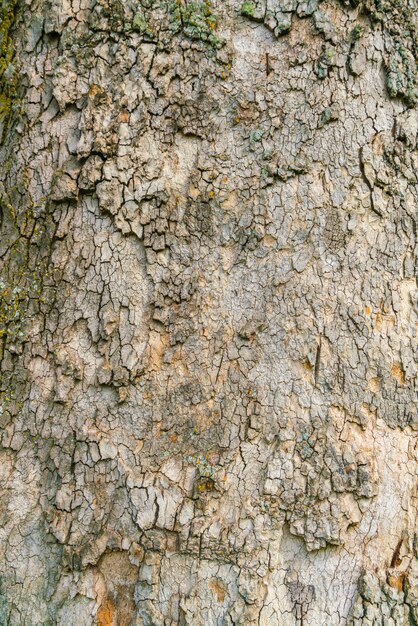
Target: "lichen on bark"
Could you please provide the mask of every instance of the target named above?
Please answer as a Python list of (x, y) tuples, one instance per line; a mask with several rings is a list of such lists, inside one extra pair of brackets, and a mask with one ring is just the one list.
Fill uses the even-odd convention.
[[(363, 35), (364, 26), (381, 29), (384, 43), (384, 62), (387, 86), (390, 96), (403, 98), (410, 107), (417, 103), (418, 93), (417, 65), (418, 61), (416, 5), (402, 0), (368, 0), (360, 1), (354, 0), (350, 2), (342, 2), (343, 6), (350, 7), (354, 25), (351, 35), (351, 45), (348, 59)], [(344, 40), (348, 33), (343, 31), (338, 34), (332, 16), (332, 11), (322, 10), (321, 6), (326, 6), (326, 3), (316, 2), (284, 2), (270, 3), (266, 0), (258, 0), (254, 2), (243, 2), (240, 13), (251, 20), (262, 22), (273, 31), (276, 36), (280, 36), (289, 31), (295, 19), (310, 17), (315, 29), (322, 34), (325, 40), (331, 42), (332, 46), (325, 54), (333, 55), (333, 45), (344, 50)], [(319, 77), (326, 76), (326, 65), (332, 65), (332, 59), (322, 55)]]

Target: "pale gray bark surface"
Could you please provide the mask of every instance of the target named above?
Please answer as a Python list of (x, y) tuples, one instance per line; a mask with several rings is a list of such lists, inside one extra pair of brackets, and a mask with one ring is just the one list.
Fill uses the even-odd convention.
[(1, 359), (0, 536), (0, 624), (14, 626), (232, 626), (414, 626), (418, 625), (417, 445), (417, 172), (416, 1), (397, 0), (359, 5), (311, 0), (217, 0), (211, 5), (160, 0), (29, 0), (16, 4), (3, 0), (0, 54), (0, 194), (0, 355)]

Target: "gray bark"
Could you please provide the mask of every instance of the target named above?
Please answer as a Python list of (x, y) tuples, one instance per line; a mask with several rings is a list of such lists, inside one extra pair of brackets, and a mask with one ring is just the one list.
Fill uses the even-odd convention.
[(404, 626), (418, 625), (417, 444), (417, 332), (418, 328), (417, 251), (417, 33), (415, 0), (367, 0), (359, 5), (317, 0), (213, 0), (213, 4), (170, 0), (21, 0), (2, 0), (0, 36), (0, 429), (0, 624), (12, 626), (223, 626)]

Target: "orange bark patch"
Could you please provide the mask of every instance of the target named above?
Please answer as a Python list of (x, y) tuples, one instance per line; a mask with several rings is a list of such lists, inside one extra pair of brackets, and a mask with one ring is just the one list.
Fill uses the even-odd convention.
[(394, 363), (391, 368), (391, 372), (392, 377), (394, 377), (400, 385), (404, 385), (405, 383), (405, 376), (401, 366), (399, 363)]
[(130, 117), (130, 115), (128, 111), (126, 110), (122, 110), (119, 114), (119, 122), (124, 123), (128, 122)]
[(215, 595), (217, 599), (218, 603), (222, 603), (224, 601), (226, 594), (226, 590), (222, 582), (217, 579), (211, 579), (208, 584), (208, 586)]
[(393, 588), (397, 589), (399, 592), (403, 590), (403, 581), (405, 577), (405, 573), (402, 573), (398, 575), (393, 574), (388, 576), (388, 584)]
[(97, 626), (115, 626), (115, 609), (110, 599), (106, 598), (100, 607), (97, 614)]
[(370, 379), (368, 385), (369, 389), (374, 393), (377, 393), (380, 389), (380, 379), (375, 377)]
[(225, 209), (230, 209), (236, 207), (237, 197), (236, 191), (231, 191), (228, 195), (226, 199), (221, 203), (222, 208)]
[(202, 494), (208, 492), (213, 491), (215, 488), (215, 483), (213, 479), (208, 477), (203, 477), (199, 479), (197, 486), (197, 491)]
[(94, 97), (98, 94), (103, 92), (103, 90), (96, 84), (92, 84), (89, 89), (88, 96), (90, 97)]
[(168, 345), (168, 338), (167, 334), (152, 332), (149, 337), (148, 348), (148, 354), (149, 364), (152, 369), (158, 370), (162, 368), (163, 364), (163, 359), (164, 353)]

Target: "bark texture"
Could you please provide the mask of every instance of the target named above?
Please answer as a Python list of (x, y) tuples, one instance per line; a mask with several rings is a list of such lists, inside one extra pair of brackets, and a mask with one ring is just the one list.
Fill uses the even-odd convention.
[(361, 4), (311, 0), (195, 0), (3, 0), (0, 9), (0, 387), (0, 624), (11, 626), (414, 626), (418, 625), (417, 444), (417, 140), (417, 0), (365, 0)]

